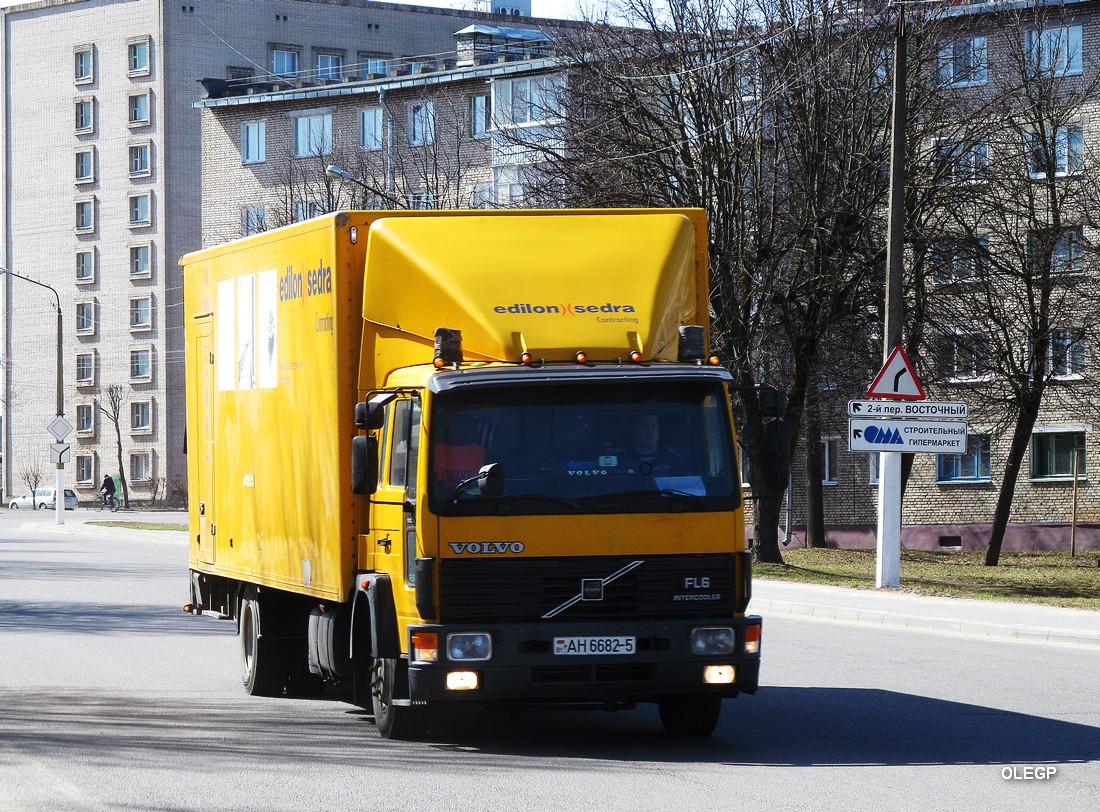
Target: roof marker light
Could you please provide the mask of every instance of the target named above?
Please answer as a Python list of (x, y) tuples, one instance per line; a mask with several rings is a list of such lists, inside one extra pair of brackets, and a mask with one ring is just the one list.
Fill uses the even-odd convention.
[(642, 357), (641, 353), (637, 350), (632, 350), (629, 356), (631, 361), (635, 363), (639, 363), (642, 361)]
[(575, 359), (577, 363), (582, 364), (587, 363), (587, 354), (583, 351), (577, 351), (575, 355)]
[(524, 351), (520, 356), (520, 363), (525, 365), (529, 365), (533, 362), (533, 357), (530, 352)]

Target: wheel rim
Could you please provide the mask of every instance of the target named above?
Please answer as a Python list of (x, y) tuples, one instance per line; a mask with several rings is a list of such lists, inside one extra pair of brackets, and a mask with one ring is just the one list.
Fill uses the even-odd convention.
[(386, 678), (386, 660), (375, 657), (372, 673), (371, 691), (380, 713), (387, 713), (390, 705), (389, 696), (393, 693)]
[(241, 631), (244, 663), (244, 680), (248, 680), (253, 670), (256, 643), (253, 613), (250, 605), (247, 605), (242, 615), (242, 627)]

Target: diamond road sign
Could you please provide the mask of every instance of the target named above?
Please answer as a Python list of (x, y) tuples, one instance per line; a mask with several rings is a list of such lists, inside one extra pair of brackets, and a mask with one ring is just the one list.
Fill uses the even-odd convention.
[(849, 443), (851, 451), (890, 452), (918, 452), (948, 454), (960, 454), (966, 452), (968, 423), (958, 421), (907, 420), (851, 418), (849, 422)]
[(849, 400), (848, 405), (848, 414), (852, 417), (926, 418), (943, 419), (947, 418), (958, 419), (966, 419), (969, 415), (968, 404), (959, 402), (912, 401), (908, 402), (864, 400)]
[(61, 444), (72, 431), (73, 427), (62, 416), (57, 416), (47, 427), (50, 434)]

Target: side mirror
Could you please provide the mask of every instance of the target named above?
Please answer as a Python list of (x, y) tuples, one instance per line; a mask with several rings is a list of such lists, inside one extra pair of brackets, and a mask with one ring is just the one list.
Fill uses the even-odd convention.
[(480, 468), (478, 478), (479, 496), (489, 498), (497, 498), (503, 495), (504, 489), (504, 466), (500, 463), (491, 463)]
[(373, 494), (377, 488), (379, 459), (377, 437), (360, 435), (352, 438), (351, 455), (351, 488), (354, 494), (365, 495)]
[(355, 421), (357, 428), (370, 431), (382, 429), (385, 419), (385, 402), (370, 401), (357, 403), (355, 409)]

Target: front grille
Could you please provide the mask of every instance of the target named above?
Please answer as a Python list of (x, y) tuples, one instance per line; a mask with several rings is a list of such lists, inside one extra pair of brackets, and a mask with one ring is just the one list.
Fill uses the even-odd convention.
[(653, 680), (656, 672), (656, 666), (651, 664), (604, 665), (554, 666), (536, 666), (531, 669), (532, 682), (544, 684), (549, 683), (590, 683), (641, 682)]
[(550, 619), (554, 621), (629, 620), (730, 617), (735, 604), (735, 569), (732, 555), (657, 556), (570, 558), (446, 559), (439, 562), (441, 606), (440, 613), (442, 623), (498, 622), (505, 623), (527, 623), (539, 620), (582, 592), (582, 581), (602, 580), (637, 561), (643, 562), (620, 577), (602, 586), (602, 600), (579, 600)]

